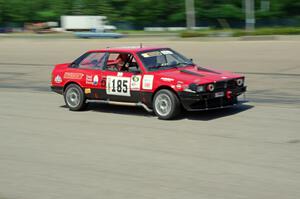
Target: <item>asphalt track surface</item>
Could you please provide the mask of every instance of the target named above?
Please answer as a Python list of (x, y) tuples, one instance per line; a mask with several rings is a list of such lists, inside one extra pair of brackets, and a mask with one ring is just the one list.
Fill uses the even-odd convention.
[(195, 199), (300, 199), (300, 39), (271, 41), (192, 41), (155, 38), (143, 41), (144, 45), (169, 46), (190, 57), (203, 66), (207, 66), (244, 73), (249, 87), (247, 98), (249, 102), (239, 107), (217, 111), (183, 113), (179, 119), (172, 121), (163, 121), (139, 108), (91, 104), (86, 112), (71, 112), (66, 108), (62, 97), (49, 91), (50, 73), (55, 63), (62, 63), (72, 60), (87, 50), (110, 46), (139, 45), (140, 40), (128, 39), (115, 40), (11, 39), (0, 39), (0, 199), (93, 199), (97, 198), (110, 199)]

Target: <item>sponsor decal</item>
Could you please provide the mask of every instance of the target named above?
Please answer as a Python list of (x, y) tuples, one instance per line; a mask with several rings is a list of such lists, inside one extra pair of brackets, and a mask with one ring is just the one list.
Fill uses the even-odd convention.
[(92, 85), (93, 84), (93, 80), (92, 75), (86, 75), (86, 84), (88, 84)]
[(128, 77), (121, 77), (111, 76), (107, 76), (106, 91), (107, 94), (109, 95), (126, 96), (130, 96), (130, 87), (129, 89), (130, 83), (130, 78)]
[(161, 80), (167, 82), (171, 82), (175, 80), (172, 78), (162, 77)]
[(143, 55), (141, 56), (145, 58), (159, 56), (163, 54), (159, 51), (153, 51), (151, 52), (144, 53), (140, 54)]
[(95, 75), (94, 77), (91, 75), (86, 75), (86, 84), (91, 85), (98, 85), (99, 79), (98, 75)]
[(83, 78), (82, 77), (85, 75), (81, 73), (77, 73), (67, 72), (65, 73), (64, 74), (64, 78), (67, 79), (75, 79), (79, 80)]
[(95, 75), (93, 79), (93, 85), (97, 85), (99, 81), (99, 79), (98, 75)]
[(133, 76), (132, 79), (132, 81), (136, 82), (140, 81), (140, 77), (142, 76)]
[(131, 82), (130, 86), (131, 90), (140, 90), (141, 79), (141, 75), (135, 75), (137, 76), (132, 76), (131, 81)]
[(142, 84), (142, 88), (146, 90), (152, 90), (153, 86), (153, 80), (154, 76), (152, 75), (144, 75)]
[(122, 77), (123, 76), (123, 72), (118, 72), (117, 75), (118, 77)]
[(54, 80), (56, 84), (57, 83), (61, 83), (62, 82), (62, 78), (58, 75), (57, 75)]
[(224, 76), (220, 77), (223, 79), (227, 79), (229, 77)]
[(161, 53), (165, 55), (169, 55), (174, 53), (173, 52), (168, 50), (162, 50)]
[(85, 88), (85, 94), (90, 94), (91, 93), (91, 89), (89, 88)]
[(145, 58), (151, 57), (146, 53), (143, 53), (142, 56)]

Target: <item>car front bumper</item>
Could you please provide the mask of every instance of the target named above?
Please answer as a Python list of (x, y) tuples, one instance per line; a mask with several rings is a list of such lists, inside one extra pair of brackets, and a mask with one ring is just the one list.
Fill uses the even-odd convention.
[[(219, 109), (237, 105), (238, 104), (239, 104), (238, 100), (238, 96), (246, 92), (247, 88), (248, 87), (238, 87), (236, 88), (227, 90), (212, 92), (198, 93), (186, 92), (182, 92), (178, 93), (179, 95), (180, 100), (184, 108), (189, 111), (197, 111), (215, 109)], [(230, 92), (229, 94), (227, 93)]]

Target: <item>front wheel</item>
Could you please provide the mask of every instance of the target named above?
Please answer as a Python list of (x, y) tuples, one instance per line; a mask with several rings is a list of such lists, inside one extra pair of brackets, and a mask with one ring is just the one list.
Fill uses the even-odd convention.
[(64, 93), (64, 99), (66, 104), (71, 111), (78, 111), (83, 110), (86, 106), (85, 100), (85, 96), (81, 87), (75, 84), (70, 84), (66, 89)]
[(153, 108), (156, 115), (161, 119), (167, 120), (175, 118), (180, 113), (181, 109), (180, 103), (178, 97), (171, 91), (166, 89), (162, 89), (155, 94), (153, 101)]

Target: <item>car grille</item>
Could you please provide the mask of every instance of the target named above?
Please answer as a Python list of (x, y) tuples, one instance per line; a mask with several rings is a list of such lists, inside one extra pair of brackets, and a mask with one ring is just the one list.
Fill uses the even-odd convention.
[(216, 82), (215, 86), (215, 90), (218, 91), (219, 91), (229, 88), (229, 89), (233, 89), (237, 87), (236, 82), (233, 78), (232, 80), (224, 81), (222, 81)]

